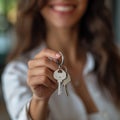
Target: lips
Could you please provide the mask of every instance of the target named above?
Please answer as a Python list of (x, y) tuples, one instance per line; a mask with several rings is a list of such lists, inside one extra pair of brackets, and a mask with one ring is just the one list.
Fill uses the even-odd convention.
[(53, 4), (55, 5), (50, 5), (50, 7), (54, 10), (58, 12), (69, 12), (73, 11), (76, 7), (76, 5), (72, 4)]
[(70, 11), (74, 10), (75, 7), (73, 6), (54, 6), (53, 9), (60, 12), (70, 12)]

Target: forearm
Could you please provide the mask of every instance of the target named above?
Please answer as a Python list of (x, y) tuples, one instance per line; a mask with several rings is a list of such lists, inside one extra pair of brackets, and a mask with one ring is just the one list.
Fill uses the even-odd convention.
[(31, 101), (30, 108), (29, 109), (29, 113), (32, 119), (33, 120), (46, 120), (46, 119), (48, 115), (48, 100), (42, 101), (44, 100), (38, 100), (33, 98)]

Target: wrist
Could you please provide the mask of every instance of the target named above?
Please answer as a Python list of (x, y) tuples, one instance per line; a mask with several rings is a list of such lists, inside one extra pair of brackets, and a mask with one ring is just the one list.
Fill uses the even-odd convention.
[(49, 98), (43, 99), (40, 98), (34, 95), (33, 94), (32, 101), (33, 103), (37, 105), (48, 105)]
[(37, 97), (33, 95), (32, 99), (30, 104), (29, 113), (32, 119), (37, 120), (45, 120), (48, 114), (48, 99), (40, 99)]

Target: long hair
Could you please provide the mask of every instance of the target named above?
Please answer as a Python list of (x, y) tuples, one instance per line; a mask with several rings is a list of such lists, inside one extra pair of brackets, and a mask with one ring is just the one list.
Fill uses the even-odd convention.
[[(95, 61), (95, 70), (94, 70), (97, 75), (99, 84), (100, 84), (101, 88), (107, 89), (115, 101), (115, 103), (120, 103), (120, 58), (119, 54), (118, 49), (114, 42), (114, 37), (112, 25), (112, 18), (110, 12), (106, 7), (105, 4), (105, 0), (89, 0), (88, 5), (86, 12), (82, 18), (79, 23), (79, 28), (80, 32), (79, 33), (80, 37), (80, 41), (78, 41), (80, 46), (82, 45), (86, 50), (91, 52), (93, 54)], [(38, 46), (42, 40), (45, 40), (46, 34), (46, 28), (44, 20), (42, 16), (39, 11), (47, 2), (47, 0), (36, 0), (20, 0), (18, 4), (18, 7), (16, 29), (18, 43), (15, 50), (14, 51), (11, 55), (11, 60), (15, 58), (19, 55), (23, 53), (27, 52)]]

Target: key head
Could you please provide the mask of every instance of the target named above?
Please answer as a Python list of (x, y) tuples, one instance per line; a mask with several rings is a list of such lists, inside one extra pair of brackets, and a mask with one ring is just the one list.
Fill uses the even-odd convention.
[(62, 85), (65, 86), (71, 81), (71, 78), (69, 74), (68, 74), (66, 79), (62, 82)]
[(65, 71), (62, 69), (58, 69), (54, 72), (53, 76), (56, 80), (61, 81), (65, 79), (67, 75)]

